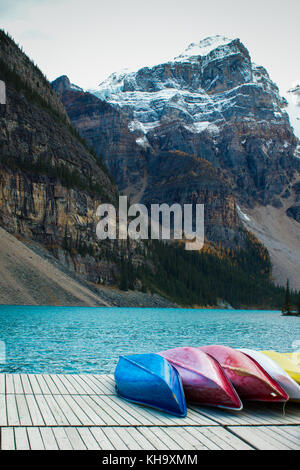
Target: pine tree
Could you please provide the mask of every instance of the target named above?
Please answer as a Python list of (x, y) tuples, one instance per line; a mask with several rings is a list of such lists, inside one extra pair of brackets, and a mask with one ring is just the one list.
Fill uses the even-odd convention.
[(298, 296), (297, 310), (297, 314), (300, 316), (300, 290)]
[(291, 302), (291, 296), (289, 284), (289, 280), (287, 280), (286, 287), (285, 298), (285, 302), (283, 308), (283, 313), (287, 314), (287, 315), (291, 314), (292, 307)]

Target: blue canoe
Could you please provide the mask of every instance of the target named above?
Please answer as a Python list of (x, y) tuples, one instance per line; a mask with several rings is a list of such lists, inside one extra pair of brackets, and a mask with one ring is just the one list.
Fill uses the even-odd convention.
[(151, 407), (181, 417), (185, 417), (187, 413), (186, 404), (182, 383), (178, 372), (167, 360), (156, 354), (142, 354), (136, 355), (120, 356), (115, 372), (116, 390), (121, 397), (129, 401), (142, 405)]

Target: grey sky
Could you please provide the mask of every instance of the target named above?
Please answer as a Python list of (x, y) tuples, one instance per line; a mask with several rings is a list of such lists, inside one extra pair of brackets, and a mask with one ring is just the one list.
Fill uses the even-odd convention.
[(286, 92), (300, 76), (299, 38), (300, 4), (299, 0), (213, 0), (113, 0), (0, 0), (1, 27), (8, 31), (51, 80), (62, 74), (67, 74), (72, 82), (85, 88), (94, 87), (111, 73), (126, 67), (135, 69), (169, 60), (178, 55), (192, 42), (196, 42), (208, 36), (219, 34), (234, 38), (238, 36), (249, 50), (253, 61), (267, 68), (273, 80), (279, 85), (282, 92)]

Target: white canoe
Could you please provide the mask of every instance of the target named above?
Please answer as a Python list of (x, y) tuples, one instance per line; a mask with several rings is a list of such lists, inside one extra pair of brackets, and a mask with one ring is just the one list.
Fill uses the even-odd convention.
[(280, 386), (284, 389), (289, 396), (290, 400), (300, 402), (300, 385), (295, 382), (274, 360), (259, 351), (248, 349), (240, 349), (240, 351), (246, 354), (258, 362), (260, 366), (264, 368), (269, 375), (278, 382)]

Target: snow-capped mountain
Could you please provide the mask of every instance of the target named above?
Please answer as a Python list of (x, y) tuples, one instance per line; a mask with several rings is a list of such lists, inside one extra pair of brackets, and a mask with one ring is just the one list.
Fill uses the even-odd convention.
[(295, 134), (300, 140), (300, 81), (297, 83), (288, 91), (287, 96), (288, 104), (287, 111), (289, 115), (291, 123), (294, 129)]
[[(123, 71), (113, 74), (96, 89), (91, 91), (95, 96), (123, 109), (132, 118), (128, 128), (132, 133), (136, 133), (136, 142), (140, 145), (146, 147), (150, 145), (147, 136), (153, 130), (174, 121), (182, 122), (185, 129), (194, 134), (198, 134), (207, 131), (216, 135), (222, 126), (232, 118), (232, 114), (239, 114), (241, 118), (250, 120), (259, 118), (278, 124), (289, 121), (285, 110), (286, 102), (280, 97), (278, 88), (270, 79), (265, 69), (252, 63), (248, 52), (238, 39), (229, 39), (219, 35), (202, 41), (197, 44), (190, 44), (185, 51), (172, 61), (149, 68), (143, 68), (136, 72)], [(266, 95), (272, 99), (259, 109)]]
[[(281, 96), (277, 87), (264, 67), (254, 64), (247, 49), (240, 40), (217, 36), (192, 44), (172, 61), (134, 71), (125, 70), (113, 74), (88, 94), (68, 89), (61, 96), (70, 118), (79, 131), (103, 158), (120, 190), (130, 196), (131, 201), (149, 204), (165, 202), (169, 204), (203, 203), (205, 207), (205, 236), (210, 241), (229, 247), (245, 246), (245, 236), (240, 223), (252, 223), (251, 228), (269, 248), (273, 258), (276, 279), (283, 284), (288, 276), (296, 288), (300, 264), (295, 272), (288, 253), (292, 253), (299, 240), (297, 224), (300, 220), (299, 188), (300, 174), (298, 142), (291, 124), (296, 128), (297, 120), (289, 119), (290, 101), (298, 96), (298, 88), (293, 89), (287, 100)], [(280, 220), (279, 227), (275, 224), (272, 233), (272, 223)], [(279, 233), (278, 240), (274, 242), (274, 232)], [(297, 240), (291, 244), (284, 238)]]
[[(171, 61), (135, 71), (124, 70), (109, 77), (95, 89), (87, 93), (65, 90), (62, 99), (71, 120), (81, 133), (103, 158), (111, 172), (120, 190), (128, 194), (133, 200), (151, 204), (155, 202), (206, 203), (206, 233), (209, 239), (230, 244), (239, 239), (239, 216), (234, 204), (236, 199), (241, 207), (259, 204), (281, 207), (288, 198), (293, 198), (293, 180), (299, 166), (296, 150), (298, 143), (290, 124), (286, 99), (280, 96), (278, 87), (273, 83), (264, 67), (252, 63), (249, 52), (239, 39), (230, 39), (220, 36), (215, 36), (190, 45), (186, 50)], [(289, 211), (290, 218), (296, 212)]]

